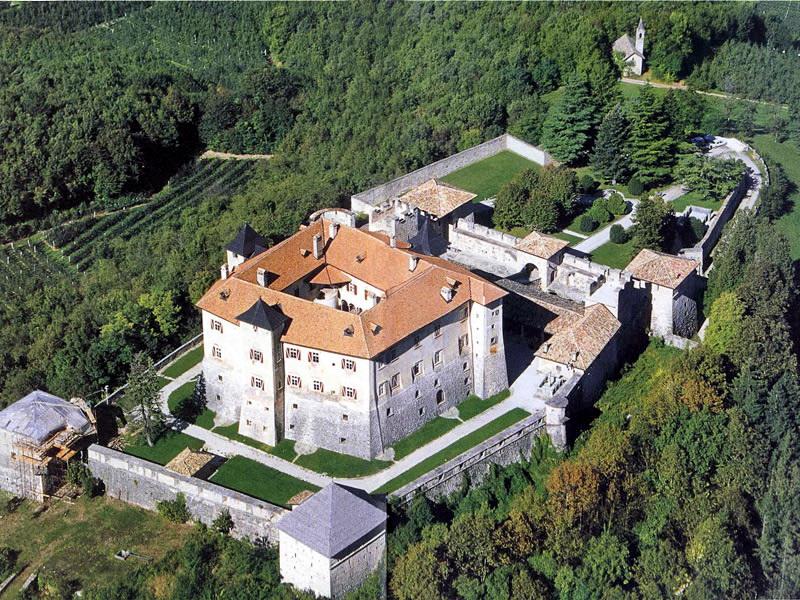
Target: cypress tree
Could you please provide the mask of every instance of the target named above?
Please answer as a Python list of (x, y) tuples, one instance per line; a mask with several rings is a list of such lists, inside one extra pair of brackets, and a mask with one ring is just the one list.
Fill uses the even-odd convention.
[(675, 219), (673, 207), (658, 196), (649, 196), (640, 201), (633, 218), (635, 224), (634, 235), (634, 244), (637, 251), (646, 248), (654, 250), (664, 250), (669, 242)]
[(650, 85), (642, 87), (630, 113), (631, 124), (629, 142), (631, 163), (634, 170), (646, 187), (665, 181), (669, 177), (674, 161), (675, 142), (671, 136), (669, 122), (663, 111), (661, 102), (655, 95)]
[(595, 170), (606, 179), (614, 183), (619, 180), (625, 181), (630, 171), (630, 158), (628, 153), (627, 142), (629, 125), (620, 105), (616, 104), (605, 116), (599, 127), (597, 138), (591, 158), (591, 163)]
[(568, 82), (561, 97), (549, 110), (543, 126), (542, 143), (553, 155), (557, 159), (567, 164), (574, 164), (586, 158), (592, 139), (596, 122), (596, 112), (589, 88), (585, 80), (579, 76), (575, 75)]

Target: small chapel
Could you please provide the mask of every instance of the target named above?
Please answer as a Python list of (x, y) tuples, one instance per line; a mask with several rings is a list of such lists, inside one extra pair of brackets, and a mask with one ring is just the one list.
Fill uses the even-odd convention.
[(627, 33), (618, 38), (613, 44), (612, 48), (613, 52), (621, 55), (626, 66), (625, 69), (627, 75), (642, 75), (644, 68), (644, 47), (645, 27), (641, 18), (640, 19), (636, 31), (635, 40)]

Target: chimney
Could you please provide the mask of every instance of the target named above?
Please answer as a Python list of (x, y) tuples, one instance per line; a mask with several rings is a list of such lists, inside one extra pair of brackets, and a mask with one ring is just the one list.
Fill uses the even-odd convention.
[(320, 259), (322, 255), (322, 246), (321, 248), (322, 237), (320, 234), (316, 234), (313, 238), (313, 255), (315, 259)]
[(266, 269), (262, 268), (258, 268), (257, 271), (257, 277), (256, 277), (258, 285), (262, 287), (267, 287), (267, 273)]
[(444, 300), (449, 303), (453, 298), (454, 292), (453, 288), (447, 286), (443, 286), (440, 293)]
[(409, 256), (408, 265), (408, 270), (412, 272), (416, 269), (418, 262), (418, 257), (411, 255)]
[(330, 223), (329, 226), (329, 238), (333, 240), (338, 232), (339, 225), (336, 223)]
[(389, 245), (392, 249), (397, 247), (397, 243), (396, 236), (393, 232), (389, 237)]
[(226, 263), (221, 266), (220, 271), (221, 279), (224, 280), (228, 278), (229, 274), (229, 268), (227, 263)]

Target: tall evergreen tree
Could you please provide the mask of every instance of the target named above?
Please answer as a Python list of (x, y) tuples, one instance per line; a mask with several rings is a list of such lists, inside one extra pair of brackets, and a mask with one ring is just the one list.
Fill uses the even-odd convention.
[(138, 353), (133, 358), (125, 394), (128, 401), (136, 407), (135, 414), (141, 428), (141, 432), (148, 445), (152, 447), (159, 436), (164, 430), (166, 419), (160, 405), (160, 384), (151, 359), (145, 353)]
[(658, 99), (650, 86), (644, 86), (640, 91), (637, 99), (634, 103), (630, 115), (631, 125), (629, 143), (632, 167), (645, 186), (652, 186), (666, 180), (674, 163), (675, 142), (670, 135), (670, 123), (662, 108), (662, 102)]
[(549, 110), (543, 126), (542, 143), (555, 158), (567, 164), (576, 164), (585, 158), (591, 143), (596, 123), (596, 112), (588, 84), (585, 79), (577, 75), (573, 75), (565, 86), (563, 95)]
[(642, 199), (637, 206), (633, 219), (635, 225), (634, 232), (634, 245), (637, 250), (645, 249), (660, 250), (667, 249), (674, 227), (675, 216), (673, 207), (656, 194)]
[(599, 127), (597, 138), (591, 158), (591, 163), (595, 170), (605, 178), (613, 183), (626, 180), (630, 172), (630, 159), (627, 146), (629, 125), (620, 104), (616, 104), (605, 116)]

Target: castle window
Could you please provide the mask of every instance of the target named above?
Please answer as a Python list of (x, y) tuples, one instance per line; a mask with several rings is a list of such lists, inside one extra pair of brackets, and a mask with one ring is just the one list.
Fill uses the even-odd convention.
[(434, 337), (438, 337), (441, 336), (441, 325), (438, 323), (437, 322), (434, 326)]
[(369, 292), (365, 287), (364, 292), (364, 299), (366, 300), (370, 299), (369, 298), (370, 293)]
[(379, 396), (383, 396), (387, 394), (388, 392), (388, 384), (385, 380), (378, 385), (378, 394)]
[(469, 377), (466, 377), (464, 380), (464, 385), (467, 386), (469, 385)]
[(293, 430), (295, 428), (294, 424), (290, 424), (289, 427), (290, 430)]
[(214, 345), (212, 348), (212, 355), (214, 358), (221, 359), (222, 357), (222, 353), (221, 349), (218, 345)]
[(220, 394), (216, 394), (216, 398), (218, 402), (219, 401), (221, 400), (221, 396)]
[(349, 293), (356, 294), (358, 293), (358, 289), (356, 285), (352, 283), (348, 283), (346, 287), (346, 288)]
[(262, 362), (263, 364), (263, 354), (262, 352), (258, 350), (250, 349), (250, 356), (251, 360), (253, 360), (257, 362)]
[(445, 400), (445, 396), (444, 391), (440, 389), (436, 393), (436, 399), (437, 405), (439, 405), (443, 404)]
[(461, 309), (459, 318), (463, 321), (464, 320), (467, 318), (468, 311), (466, 306)]
[(497, 338), (496, 336), (492, 336), (490, 339), (490, 345), (494, 345), (497, 344)]
[(298, 404), (294, 403), (292, 406), (293, 409), (297, 409), (298, 408)]
[(424, 407), (420, 407), (418, 410), (418, 412), (419, 416), (423, 416), (425, 412), (425, 411)]
[(324, 391), (324, 387), (322, 382), (318, 380), (314, 380), (312, 386), (314, 391), (318, 392), (322, 392)]
[(387, 407), (386, 410), (386, 416), (392, 416), (393, 412), (391, 407)]
[(340, 439), (340, 443), (344, 443), (346, 442), (346, 438), (345, 437), (341, 437)]
[(434, 387), (438, 388), (440, 384), (440, 383), (438, 378), (434, 380)]
[(301, 354), (299, 348), (287, 347), (286, 352), (286, 354), (287, 358), (291, 358), (300, 360), (301, 358)]
[(253, 387), (260, 390), (264, 390), (264, 383), (263, 379), (255, 377), (251, 377), (251, 387)]
[(308, 354), (308, 358), (309, 362), (313, 363), (318, 364), (320, 360), (320, 357), (318, 352), (309, 352)]
[(459, 354), (463, 353), (463, 351), (467, 349), (469, 345), (469, 338), (468, 334), (463, 334), (459, 339)]
[(218, 381), (222, 382), (223, 380), (223, 376), (222, 374), (218, 374)]
[(414, 380), (421, 375), (422, 375), (423, 371), (423, 363), (424, 362), (420, 361), (413, 365), (411, 372), (412, 372), (412, 381)]
[(252, 421), (248, 419), (247, 421), (246, 419), (246, 425), (248, 426), (252, 426)]
[(420, 390), (415, 390), (415, 394), (414, 395), (415, 399), (418, 399), (420, 396), (421, 395)]
[(344, 421), (348, 421), (349, 418), (347, 414), (343, 414), (342, 416), (342, 420)]
[(342, 368), (346, 370), (353, 371), (353, 373), (356, 369), (356, 364), (354, 360), (350, 359), (342, 359), (341, 364), (342, 364)]
[(401, 378), (400, 373), (396, 373), (390, 377), (390, 386), (392, 390), (398, 389), (401, 385)]
[(415, 335), (414, 338), (414, 347), (419, 347), (421, 342), (421, 339), (419, 335)]
[(499, 316), (500, 310), (498, 309), (492, 311), (492, 316)]
[(211, 319), (211, 326), (212, 330), (217, 331), (221, 333), (223, 332), (223, 327), (221, 321), (215, 319)]
[(465, 371), (469, 370), (469, 363), (465, 361), (462, 366), (463, 370)]
[(442, 363), (442, 350), (437, 350), (434, 354), (433, 358), (433, 362), (434, 368)]
[(342, 389), (342, 395), (348, 398), (355, 399), (356, 399), (357, 396), (355, 388), (344, 386)]
[(301, 385), (301, 380), (299, 376), (293, 375), (288, 375), (287, 378), (287, 384), (292, 387), (300, 387)]

